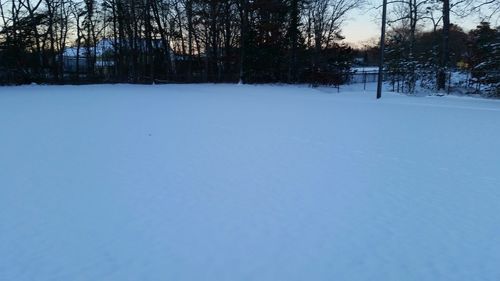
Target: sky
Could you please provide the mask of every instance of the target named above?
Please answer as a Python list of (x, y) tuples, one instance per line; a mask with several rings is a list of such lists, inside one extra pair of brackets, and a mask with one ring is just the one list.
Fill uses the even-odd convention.
[(346, 22), (344, 27), (342, 28), (343, 32), (342, 34), (346, 37), (346, 42), (354, 44), (359, 44), (365, 41), (373, 40), (377, 40), (380, 35), (380, 24), (370, 12), (362, 11), (357, 11), (352, 14), (350, 19)]
[[(376, 19), (380, 17), (381, 9), (376, 10), (374, 9), (357, 9), (359, 10), (352, 11), (342, 30), (342, 34), (346, 37), (345, 42), (353, 45), (360, 46), (369, 41), (377, 42), (381, 31), (380, 21)], [(452, 14), (451, 22), (459, 25), (467, 31), (476, 27), (480, 21), (478, 16), (471, 16), (467, 18), (459, 18), (453, 15)], [(379, 1), (371, 1), (375, 3)]]

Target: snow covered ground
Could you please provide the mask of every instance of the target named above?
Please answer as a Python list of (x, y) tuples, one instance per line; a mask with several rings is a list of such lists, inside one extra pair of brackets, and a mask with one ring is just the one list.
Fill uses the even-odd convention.
[(467, 281), (500, 280), (500, 102), (469, 98), (445, 97), (411, 97), (389, 94), (377, 102), (372, 91), (358, 91), (355, 85), (341, 90), (286, 86), (168, 85), (158, 86), (109, 85), (105, 86), (29, 86), (0, 88), (0, 280), (137, 280), (214, 281), (253, 280), (257, 281), (352, 280), (416, 281), (453, 280)]

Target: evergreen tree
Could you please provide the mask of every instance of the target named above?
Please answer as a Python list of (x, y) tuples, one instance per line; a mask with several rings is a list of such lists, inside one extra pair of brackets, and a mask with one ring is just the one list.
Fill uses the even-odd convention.
[(500, 96), (500, 32), (499, 28), (491, 28), (489, 22), (482, 22), (477, 28), (470, 33), (470, 67), (472, 76), (476, 81), (478, 83), (486, 86), (486, 90), (490, 95)]

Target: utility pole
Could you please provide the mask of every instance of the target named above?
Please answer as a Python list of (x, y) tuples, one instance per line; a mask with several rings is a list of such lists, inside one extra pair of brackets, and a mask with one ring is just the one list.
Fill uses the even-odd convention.
[(387, 0), (383, 0), (382, 24), (381, 31), (380, 51), (379, 64), (378, 80), (377, 87), (377, 99), (380, 99), (382, 95), (383, 73), (384, 60), (385, 46), (385, 38), (387, 10)]

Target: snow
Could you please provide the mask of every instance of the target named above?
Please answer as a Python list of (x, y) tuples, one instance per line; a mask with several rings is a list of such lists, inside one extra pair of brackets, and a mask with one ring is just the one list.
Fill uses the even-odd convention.
[(376, 102), (372, 83), (365, 93), (356, 85), (335, 89), (300, 86), (184, 85), (25, 86), (0, 88), (0, 280), (218, 280), (405, 280), (410, 281), (441, 280), (500, 281), (500, 101), (455, 97), (410, 97), (388, 93)]
[(355, 72), (361, 73), (366, 72), (374, 72), (378, 73), (379, 69), (379, 67), (375, 66), (369, 66), (363, 67), (363, 66), (361, 67), (354, 67), (351, 69)]

